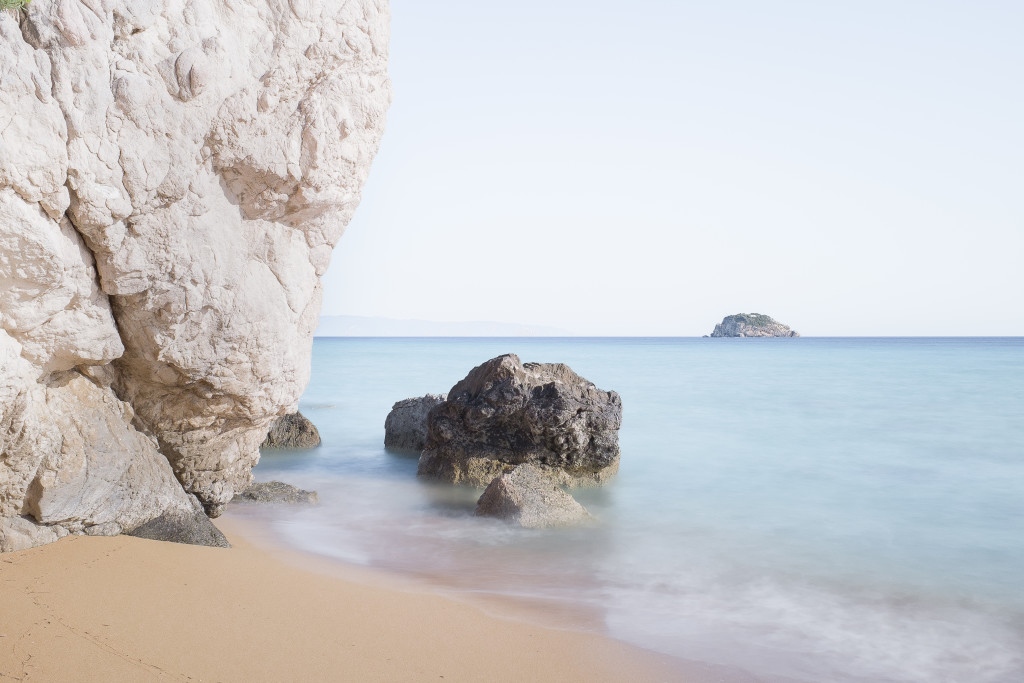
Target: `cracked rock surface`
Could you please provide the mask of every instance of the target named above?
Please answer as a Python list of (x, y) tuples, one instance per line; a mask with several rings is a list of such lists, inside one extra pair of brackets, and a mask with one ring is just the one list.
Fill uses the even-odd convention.
[(391, 92), (386, 70), (389, 15), (386, 0), (177, 0), (34, 0), (23, 13), (0, 12), (0, 550), (28, 547), (71, 533), (122, 534), (166, 515), (191, 519), (200, 504), (212, 517), (247, 484), (269, 426), (276, 417), (293, 412), (308, 380), (312, 336), (320, 309), (322, 272), (359, 199), (381, 136)]
[(449, 391), (446, 400), (430, 410), (427, 419), (427, 440), (418, 462), (418, 475), (484, 488), (497, 477), (524, 463), (533, 465), (556, 483), (567, 486), (592, 486), (606, 484), (618, 470), (620, 455), (618, 436), (622, 418), (622, 402), (616, 391), (603, 391), (564, 364), (524, 363), (513, 353), (491, 359), (475, 368)]

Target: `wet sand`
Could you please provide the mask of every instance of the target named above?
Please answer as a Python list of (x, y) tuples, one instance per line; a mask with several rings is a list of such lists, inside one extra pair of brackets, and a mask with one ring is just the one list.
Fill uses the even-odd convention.
[(554, 629), (496, 615), (494, 610), (401, 583), (373, 571), (352, 568), (265, 544), (244, 521), (227, 516), (216, 521), (234, 546), (231, 550), (189, 546), (130, 538), (70, 537), (48, 546), (0, 556), (0, 679), (39, 681), (136, 681), (140, 680), (241, 681), (689, 681), (676, 660), (591, 633)]

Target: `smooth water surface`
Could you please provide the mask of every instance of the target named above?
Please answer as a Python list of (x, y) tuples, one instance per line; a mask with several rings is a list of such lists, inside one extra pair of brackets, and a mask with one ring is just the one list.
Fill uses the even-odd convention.
[[(276, 478), (318, 489), (324, 504), (315, 509), (268, 512), (286, 540), (305, 550), (355, 562), (431, 577), (463, 589), (555, 600), (595, 610), (611, 635), (681, 657), (741, 667), (761, 676), (790, 676), (812, 681), (1024, 681), (1024, 339), (539, 339), (316, 339), (311, 383), (299, 407), (320, 429), (325, 445), (311, 453), (267, 452), (255, 473), (260, 480)], [(619, 391), (624, 405), (620, 475), (605, 489), (573, 492), (599, 521), (590, 528), (527, 532), (471, 516), (478, 491), (421, 482), (415, 477), (416, 459), (383, 450), (383, 422), (393, 402), (406, 397), (446, 391), (476, 364), (509, 351), (526, 361), (564, 362), (600, 387)]]

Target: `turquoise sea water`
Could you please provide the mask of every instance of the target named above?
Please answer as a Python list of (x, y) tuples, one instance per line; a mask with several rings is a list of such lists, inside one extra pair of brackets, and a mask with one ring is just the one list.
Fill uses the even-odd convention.
[[(1024, 682), (1024, 338), (904, 339), (515, 339), (318, 339), (314, 342), (312, 379), (299, 407), (320, 429), (325, 445), (310, 453), (265, 453), (255, 475), (318, 489), (324, 504), (315, 509), (271, 511), (272, 524), (285, 540), (303, 549), (351, 562), (440, 579), (457, 588), (562, 602), (593, 610), (613, 636), (676, 656), (737, 667), (763, 678), (790, 677), (808, 681)], [(600, 387), (619, 391), (624, 405), (620, 475), (605, 489), (574, 492), (600, 522), (591, 528), (527, 532), (471, 516), (477, 491), (417, 481), (415, 459), (384, 452), (383, 424), (392, 402), (449, 388), (479, 362), (508, 351), (527, 361), (564, 362)]]

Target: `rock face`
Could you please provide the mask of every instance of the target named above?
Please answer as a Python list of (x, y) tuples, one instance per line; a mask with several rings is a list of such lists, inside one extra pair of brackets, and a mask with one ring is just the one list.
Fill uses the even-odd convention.
[(271, 425), (268, 433), (260, 448), (265, 449), (306, 449), (318, 447), (322, 442), (319, 433), (314, 424), (299, 412), (278, 417)]
[(485, 486), (496, 477), (523, 463), (533, 463), (555, 481), (570, 486), (602, 484), (616, 473), (619, 462), (618, 431), (621, 425), (622, 407), (619, 394), (601, 390), (563, 364), (522, 363), (516, 355), (508, 354), (490, 360), (474, 369), (448, 393), (448, 399), (429, 412), (427, 442), (418, 464), (418, 474), (451, 482)]
[(270, 422), (293, 409), (308, 380), (311, 342), (321, 301), (320, 276), (357, 203), (381, 135), (391, 90), (386, 71), (389, 15), (386, 0), (302, 0), (210, 0), (206, 2), (34, 0), (22, 13), (0, 12), (0, 526), (0, 548), (24, 547), (71, 533), (131, 531), (166, 514), (185, 518), (194, 511), (195, 495), (213, 517), (248, 482)]
[(385, 447), (390, 450), (420, 453), (425, 446), (427, 437), (427, 419), (429, 411), (446, 400), (446, 394), (428, 394), (422, 397), (410, 398), (396, 402), (386, 418), (385, 423)]
[(752, 313), (726, 316), (721, 323), (716, 325), (710, 337), (800, 337), (799, 333), (766, 315)]
[(317, 492), (303, 490), (291, 485), (278, 481), (253, 483), (243, 491), (235, 495), (232, 502), (241, 503), (268, 503), (314, 505), (319, 504), (319, 497)]
[(526, 528), (542, 528), (574, 525), (591, 519), (590, 513), (570, 495), (553, 484), (550, 478), (535, 465), (523, 464), (495, 478), (487, 487), (478, 501), (475, 514), (479, 516), (496, 517)]

